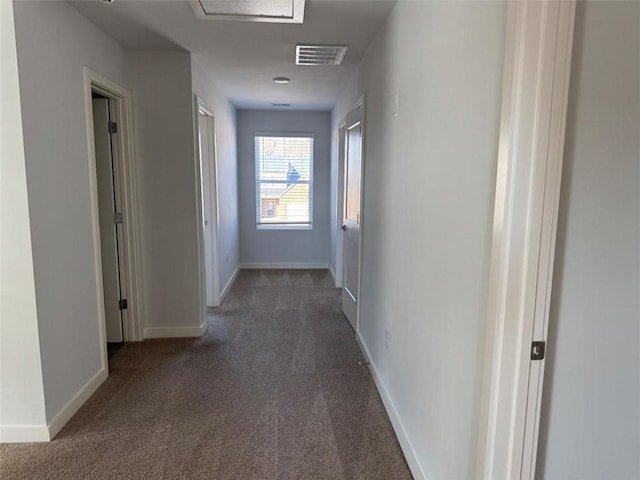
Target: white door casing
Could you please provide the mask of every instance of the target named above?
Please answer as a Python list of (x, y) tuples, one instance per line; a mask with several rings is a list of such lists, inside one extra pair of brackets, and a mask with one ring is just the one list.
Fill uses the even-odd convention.
[(203, 231), (204, 241), (205, 284), (206, 288), (206, 306), (215, 306), (214, 295), (213, 276), (213, 257), (217, 253), (213, 251), (212, 218), (211, 178), (210, 147), (208, 121), (207, 117), (203, 112), (199, 112), (199, 119), (198, 126), (199, 134), (200, 156), (202, 199), (202, 214), (201, 219)]
[(362, 182), (363, 138), (363, 105), (361, 104), (348, 114), (345, 123), (345, 141), (344, 150), (345, 154), (344, 171), (344, 191), (342, 235), (343, 243), (343, 270), (342, 301), (343, 310), (354, 331), (358, 332), (358, 319), (359, 309), (358, 304), (360, 288), (361, 228)]
[(121, 297), (119, 255), (118, 250), (117, 227), (114, 216), (117, 211), (116, 199), (114, 191), (114, 177), (111, 138), (109, 130), (109, 101), (105, 98), (94, 98), (93, 102), (93, 114), (96, 168), (100, 232), (103, 286), (105, 311), (106, 342), (120, 343), (124, 340), (123, 333), (122, 317), (119, 305)]
[(195, 96), (195, 106), (198, 136), (196, 140), (197, 154), (197, 182), (199, 216), (201, 220), (198, 227), (199, 251), (201, 270), (202, 322), (205, 322), (207, 306), (220, 306), (220, 291), (219, 272), (220, 264), (218, 240), (219, 214), (218, 197), (215, 132), (215, 119), (213, 111), (202, 98)]
[(106, 346), (105, 304), (104, 306), (98, 191), (94, 133), (92, 92), (94, 91), (109, 99), (111, 120), (117, 124), (117, 135), (112, 136), (112, 145), (114, 184), (117, 197), (121, 202), (120, 208), (123, 215), (123, 222), (118, 232), (120, 251), (120, 277), (122, 289), (127, 294), (128, 308), (123, 311), (123, 341), (142, 341), (145, 321), (143, 290), (142, 265), (142, 244), (140, 236), (140, 220), (138, 199), (137, 165), (134, 146), (131, 93), (121, 86), (84, 66), (83, 77), (89, 182), (91, 193), (91, 212), (96, 294), (96, 310), (102, 362), (102, 367), (106, 373), (108, 366)]
[(337, 180), (336, 189), (336, 224), (332, 227), (336, 229), (335, 266), (334, 279), (336, 288), (342, 288), (344, 280), (344, 257), (343, 253), (344, 243), (342, 226), (344, 223), (344, 217), (345, 161), (346, 154), (345, 149), (347, 130), (345, 126), (346, 118), (338, 125), (336, 175)]
[(533, 341), (546, 342), (565, 129), (575, 5), (573, 0), (529, 0), (508, 3), (507, 32), (491, 261), (489, 287), (487, 342), (477, 468), (485, 480), (512, 479), (534, 479), (544, 366), (544, 360), (531, 360)]

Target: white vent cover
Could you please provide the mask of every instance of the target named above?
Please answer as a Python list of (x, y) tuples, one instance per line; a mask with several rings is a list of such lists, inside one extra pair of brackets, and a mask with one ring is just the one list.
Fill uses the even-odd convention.
[(348, 49), (346, 46), (328, 46), (298, 45), (296, 48), (296, 65), (337, 65), (341, 64)]

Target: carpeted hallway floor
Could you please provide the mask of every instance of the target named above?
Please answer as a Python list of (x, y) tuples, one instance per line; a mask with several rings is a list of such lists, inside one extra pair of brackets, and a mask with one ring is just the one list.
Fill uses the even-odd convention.
[(357, 365), (363, 359), (352, 332), (340, 309), (340, 291), (332, 288), (330, 276), (326, 270), (242, 271), (221, 307), (210, 311), (207, 335), (198, 339), (156, 340), (124, 345), (110, 360), (110, 377), (50, 444), (0, 445), (0, 479), (142, 479), (293, 480), (330, 479), (397, 480), (412, 478), (366, 366)]

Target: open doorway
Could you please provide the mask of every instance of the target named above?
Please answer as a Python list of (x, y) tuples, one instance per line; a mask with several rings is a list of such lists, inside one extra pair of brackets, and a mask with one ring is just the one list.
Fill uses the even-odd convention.
[(197, 141), (199, 165), (198, 164), (199, 176), (201, 228), (201, 235), (202, 245), (201, 249), (202, 267), (202, 275), (204, 282), (205, 307), (215, 307), (220, 305), (219, 266), (218, 229), (218, 213), (217, 182), (215, 136), (215, 121), (213, 111), (201, 98), (196, 97), (197, 111), (198, 137)]
[(96, 175), (97, 185), (103, 290), (107, 349), (109, 357), (123, 345), (124, 339), (123, 317), (128, 305), (126, 290), (121, 278), (121, 251), (123, 247), (122, 232), (123, 215), (119, 181), (118, 163), (114, 161), (117, 151), (114, 147), (117, 141), (117, 124), (115, 120), (114, 103), (107, 97), (92, 89), (92, 100)]
[(96, 299), (99, 341), (103, 368), (108, 371), (108, 350), (117, 350), (123, 343), (143, 340), (144, 310), (142, 279), (141, 248), (137, 193), (137, 171), (134, 154), (131, 95), (129, 91), (85, 67), (83, 73), (88, 161), (91, 198), (93, 248), (96, 277)]

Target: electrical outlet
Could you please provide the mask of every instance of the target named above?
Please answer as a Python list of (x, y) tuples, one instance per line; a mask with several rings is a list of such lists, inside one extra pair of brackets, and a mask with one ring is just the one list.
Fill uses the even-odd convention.
[(389, 349), (390, 335), (390, 331), (387, 327), (385, 330), (385, 346), (388, 351)]

